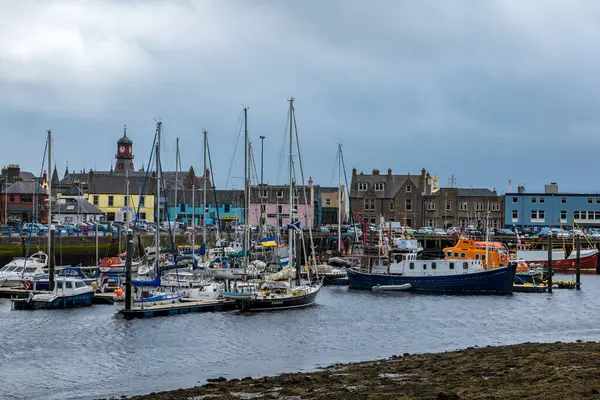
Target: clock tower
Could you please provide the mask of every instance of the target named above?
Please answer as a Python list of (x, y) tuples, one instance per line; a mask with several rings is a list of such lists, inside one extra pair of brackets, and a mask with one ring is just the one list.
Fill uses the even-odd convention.
[(127, 137), (127, 129), (125, 124), (124, 129), (124, 134), (122, 138), (118, 140), (117, 145), (117, 153), (115, 157), (116, 158), (115, 173), (120, 174), (124, 174), (128, 171), (133, 172), (134, 170), (132, 147), (133, 143), (131, 139)]

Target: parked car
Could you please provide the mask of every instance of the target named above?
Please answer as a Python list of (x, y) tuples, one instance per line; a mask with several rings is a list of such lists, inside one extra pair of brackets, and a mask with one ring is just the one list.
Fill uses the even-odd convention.
[(447, 236), (447, 234), (445, 230), (440, 228), (437, 228), (432, 231), (433, 235), (438, 236)]
[(41, 224), (37, 223), (24, 223), (22, 227), (23, 231), (29, 233), (29, 232), (38, 234), (44, 234), (48, 232), (49, 230), (48, 226), (46, 225)]
[(431, 227), (427, 226), (425, 227), (418, 228), (417, 235), (431, 235), (433, 234), (433, 230)]
[(460, 228), (458, 227), (451, 227), (446, 230), (446, 234), (450, 236), (458, 236), (460, 233)]

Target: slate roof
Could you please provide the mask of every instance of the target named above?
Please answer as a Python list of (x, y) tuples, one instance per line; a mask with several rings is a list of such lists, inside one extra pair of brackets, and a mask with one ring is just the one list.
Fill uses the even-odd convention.
[(463, 188), (465, 189), (458, 188), (457, 191), (457, 196), (460, 197), (498, 197), (498, 194), (488, 189), (484, 188)]
[[(239, 190), (218, 190), (214, 191), (211, 189), (206, 192), (207, 204), (215, 205), (215, 191), (218, 205), (229, 204), (235, 207), (243, 208), (244, 202), (244, 192)], [(178, 190), (177, 195), (180, 203), (190, 205), (192, 204), (192, 194), (191, 189), (186, 189), (182, 190)], [(194, 206), (201, 206), (203, 199), (203, 191), (200, 189), (196, 189), (194, 200)], [(171, 206), (175, 206), (175, 191), (170, 189), (167, 193), (167, 203)]]
[[(369, 197), (382, 198), (394, 198), (400, 189), (407, 184), (411, 184), (411, 190), (417, 193), (421, 193), (420, 184), (421, 176), (409, 174), (407, 175), (392, 175), (390, 176), (386, 174), (374, 175), (358, 174), (352, 177), (350, 196), (352, 198), (364, 198), (367, 193)], [(374, 191), (374, 183), (385, 183), (384, 191)], [(364, 183), (368, 183), (368, 190), (364, 191), (358, 191), (358, 183)]]
[[(88, 194), (126, 194), (127, 190), (126, 182), (127, 178), (121, 175), (106, 176), (100, 175), (93, 175), (88, 190)], [(145, 177), (133, 177), (129, 176), (129, 194), (133, 195), (144, 194), (148, 195), (156, 193), (155, 192), (156, 179), (150, 178), (146, 181)], [(145, 180), (147, 185), (144, 187)]]
[(104, 215), (105, 213), (97, 207), (90, 203), (84, 199), (69, 199), (64, 203), (54, 204), (52, 208), (52, 214), (87, 214)]
[(124, 136), (118, 140), (118, 144), (133, 144), (133, 141), (128, 137), (127, 136), (125, 132), (124, 135)]
[(17, 181), (9, 186), (4, 193), (11, 194), (34, 194), (32, 193), (47, 195), (47, 190), (41, 187), (39, 183), (32, 181)]
[[(258, 185), (252, 187), (251, 190), (250, 203), (253, 204), (261, 203), (266, 204), (289, 204), (290, 198), (289, 196), (290, 192), (289, 185)], [(297, 186), (296, 189), (298, 193), (298, 197), (294, 199), (294, 204), (310, 204), (310, 192), (308, 187), (306, 186), (306, 203), (303, 191), (305, 186)], [(260, 196), (263, 190), (267, 190), (268, 197), (266, 198)], [(314, 185), (316, 196), (318, 193), (318, 187)], [(277, 194), (282, 191), (283, 197), (278, 197)]]

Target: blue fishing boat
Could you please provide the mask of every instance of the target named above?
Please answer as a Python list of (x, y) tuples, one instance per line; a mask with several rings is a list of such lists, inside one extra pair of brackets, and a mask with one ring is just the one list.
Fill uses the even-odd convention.
[(376, 286), (400, 285), (411, 284), (405, 291), (457, 293), (490, 293), (507, 294), (512, 293), (516, 264), (511, 264), (505, 267), (487, 269), (481, 260), (448, 260), (417, 260), (416, 253), (409, 253), (404, 255), (401, 261), (391, 261), (386, 258), (376, 258), (367, 269), (351, 268), (347, 270), (348, 279), (350, 288), (371, 290)]
[(90, 306), (94, 297), (95, 289), (86, 284), (82, 279), (70, 277), (56, 277), (55, 286), (53, 290), (35, 294), (31, 293), (26, 299), (13, 299), (12, 302), (13, 309), (20, 310), (49, 309), (61, 309), (84, 306)]

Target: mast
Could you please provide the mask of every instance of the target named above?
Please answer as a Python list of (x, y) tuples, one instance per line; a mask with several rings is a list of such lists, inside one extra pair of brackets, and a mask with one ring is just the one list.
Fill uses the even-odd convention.
[[(203, 179), (203, 210), (204, 208), (203, 215), (203, 221), (202, 225), (203, 231), (203, 243), (206, 247), (207, 234), (206, 227), (206, 213), (207, 191), (207, 149), (207, 140), (208, 140), (207, 136), (208, 132), (204, 129), (203, 134), (204, 138), (203, 143), (203, 155), (204, 160)], [(217, 225), (219, 222), (217, 220)]]
[(192, 260), (195, 266), (195, 184), (192, 184), (192, 257), (193, 255)]
[[(47, 130), (48, 152), (48, 173), (47, 177), (48, 177), (47, 181), (48, 185), (48, 215), (47, 220), (49, 231), (51, 226), (51, 218), (52, 212), (51, 214), (52, 184), (50, 175), (52, 159), (51, 154), (52, 156), (52, 135), (51, 130)], [(50, 231), (48, 234), (48, 254), (50, 254), (51, 239), (50, 238)], [(50, 278), (53, 280), (53, 277)]]
[(160, 256), (160, 188), (161, 181), (160, 160), (160, 148), (161, 132), (162, 122), (158, 121), (157, 124), (157, 139), (155, 152), (156, 166), (156, 190), (155, 199), (156, 221), (155, 243), (156, 259), (156, 274), (159, 274)]
[(177, 198), (178, 190), (178, 176), (179, 158), (180, 160), (179, 151), (179, 139), (177, 136), (176, 141), (176, 158), (175, 179), (175, 191), (174, 189), (175, 201), (174, 219), (175, 225), (177, 222), (177, 217), (179, 205), (178, 196)]
[(485, 255), (485, 264), (486, 269), (489, 269), (489, 213), (490, 215), (489, 206), (489, 202), (488, 200), (486, 210), (487, 208), (486, 217), (486, 233), (485, 238), (486, 236)]
[(341, 144), (338, 144), (338, 253), (341, 253), (341, 226), (342, 220), (341, 222), (342, 213), (341, 206), (342, 202), (341, 183), (341, 172), (342, 168), (341, 161)]
[(249, 156), (248, 152), (249, 148), (248, 130), (247, 123), (247, 112), (248, 108), (246, 106), (244, 109), (244, 130), (245, 134), (244, 139), (245, 146), (244, 159), (244, 172), (245, 176), (244, 183), (244, 216), (245, 220), (244, 235), (244, 244), (243, 248), (244, 254), (244, 276), (246, 277), (247, 274), (248, 256), (250, 238), (249, 223), (249, 164), (248, 160)]
[[(294, 236), (294, 230), (292, 227), (294, 222), (293, 219), (293, 201), (294, 191), (293, 185), (294, 181), (293, 176), (293, 103), (294, 99), (292, 96), (289, 101), (290, 104), (289, 109), (289, 123), (290, 127), (289, 138), (290, 143), (289, 144), (289, 214), (290, 226), (288, 231), (289, 233), (289, 260), (290, 266), (293, 261), (293, 254), (294, 246), (293, 242)], [(298, 260), (296, 260), (296, 265), (298, 265)]]

